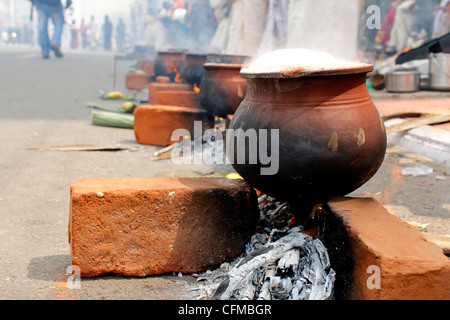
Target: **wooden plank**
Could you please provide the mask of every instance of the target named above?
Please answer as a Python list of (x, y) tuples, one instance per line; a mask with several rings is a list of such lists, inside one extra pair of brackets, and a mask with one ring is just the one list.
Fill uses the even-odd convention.
[(450, 108), (437, 108), (435, 109), (431, 109), (424, 111), (406, 111), (395, 113), (390, 114), (382, 115), (383, 120), (387, 120), (395, 118), (406, 118), (419, 117), (431, 115), (450, 115)]
[(446, 115), (438, 114), (440, 115), (433, 115), (425, 116), (415, 119), (410, 119), (403, 122), (397, 125), (392, 126), (387, 128), (387, 134), (406, 131), (423, 126), (430, 125), (445, 123), (450, 121), (450, 114)]

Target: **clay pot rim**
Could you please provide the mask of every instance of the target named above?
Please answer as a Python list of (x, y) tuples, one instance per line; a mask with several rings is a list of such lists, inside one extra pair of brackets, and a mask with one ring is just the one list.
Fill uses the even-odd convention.
[(182, 55), (184, 57), (186, 55), (186, 51), (157, 51), (156, 55), (156, 59), (159, 55)]
[(245, 69), (242, 69), (240, 76), (247, 79), (286, 79), (290, 78), (311, 77), (326, 76), (345, 75), (365, 73), (368, 73), (374, 70), (374, 66), (369, 64), (358, 64), (357, 66), (348, 68), (334, 69), (329, 69), (314, 71), (292, 71), (284, 73), (280, 72), (257, 73), (245, 72)]
[(207, 57), (207, 63), (214, 63), (235, 64), (243, 64), (250, 60), (252, 57), (248, 55), (241, 55), (225, 54), (210, 53)]
[(204, 58), (206, 59), (208, 55), (209, 54), (198, 52), (186, 52), (185, 55), (187, 57), (199, 57)]
[(210, 69), (214, 68), (227, 69), (242, 69), (243, 65), (244, 64), (238, 64), (220, 63), (205, 63), (204, 66), (206, 68), (210, 68)]

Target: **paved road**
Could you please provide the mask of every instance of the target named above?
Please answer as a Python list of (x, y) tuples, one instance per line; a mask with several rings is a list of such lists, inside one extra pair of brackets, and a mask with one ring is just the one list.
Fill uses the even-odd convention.
[[(164, 276), (139, 279), (108, 276), (82, 281), (82, 290), (67, 290), (65, 272), (70, 263), (70, 254), (67, 236), (67, 229), (69, 214), (69, 187), (77, 179), (135, 176), (153, 176), (180, 170), (197, 170), (207, 173), (211, 168), (201, 167), (181, 167), (172, 165), (170, 161), (156, 162), (151, 159), (156, 148), (136, 145), (133, 130), (97, 127), (90, 125), (90, 110), (85, 107), (86, 102), (98, 100), (100, 88), (107, 91), (113, 88), (113, 54), (68, 52), (62, 60), (42, 60), (37, 49), (25, 48), (0, 47), (0, 59), (2, 66), (0, 81), (0, 254), (0, 299), (188, 299), (194, 296), (190, 289), (196, 284), (192, 277)], [(429, 161), (402, 149), (390, 148), (384, 164), (376, 177), (365, 186), (353, 194), (357, 196), (373, 196), (389, 207), (392, 212), (407, 220), (428, 224), (428, 231), (440, 234), (450, 234), (449, 228), (450, 202), (448, 198), (450, 173), (449, 168)], [(130, 147), (130, 150), (119, 152), (37, 152), (28, 148), (89, 144)], [(401, 167), (423, 163), (435, 168), (431, 176), (413, 178), (400, 175)], [(123, 80), (131, 62), (119, 62), (117, 77), (119, 90), (123, 90)]]
[[(182, 168), (172, 166), (170, 161), (152, 162), (152, 155), (157, 148), (138, 146), (131, 151), (117, 152), (39, 152), (26, 150), (30, 148), (85, 144), (132, 147), (136, 144), (133, 130), (98, 127), (90, 125), (90, 110), (84, 105), (89, 101), (99, 101), (99, 89), (110, 90), (113, 84), (113, 54), (99, 54), (67, 53), (64, 59), (45, 61), (41, 59), (38, 51), (25, 48), (0, 48), (0, 59), (2, 63), (0, 110), (0, 212), (1, 216), (0, 235), (0, 299), (182, 299), (191, 294), (187, 285), (193, 278), (163, 277), (140, 279), (125, 279), (115, 276), (83, 281), (82, 290), (67, 290), (65, 284), (65, 272), (70, 263), (70, 253), (67, 235), (69, 212), (69, 187), (77, 179), (137, 176), (153, 176)], [(123, 90), (123, 76), (133, 62), (123, 61), (118, 64), (118, 89)]]

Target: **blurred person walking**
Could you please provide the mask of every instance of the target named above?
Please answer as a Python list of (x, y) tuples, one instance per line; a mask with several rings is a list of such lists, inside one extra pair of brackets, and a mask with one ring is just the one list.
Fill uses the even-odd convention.
[(397, 53), (400, 53), (407, 49), (412, 43), (412, 36), (411, 34), (413, 29), (414, 17), (416, 10), (416, 0), (405, 0), (398, 6), (395, 17), (393, 25), (391, 31), (390, 38), (387, 45), (391, 47), (396, 49)]
[(209, 0), (187, 0), (187, 14), (185, 23), (189, 28), (189, 42), (190, 48), (196, 51), (208, 51), (208, 48), (216, 30), (217, 24), (213, 8), (209, 4)]
[(438, 11), (435, 17), (433, 34), (433, 38), (437, 38), (443, 36), (448, 33), (450, 32), (450, 0), (442, 0), (439, 7)]
[(172, 5), (169, 11), (169, 14), (170, 18), (173, 18), (174, 12), (178, 9), (186, 9), (186, 6), (184, 1), (182, 0), (173, 0)]
[[(64, 23), (64, 9), (61, 0), (30, 0), (36, 7), (38, 14), (38, 36), (43, 58), (48, 60), (50, 57), (50, 49), (54, 52), (55, 56), (59, 58), (63, 57), (61, 50), (61, 41)], [(54, 26), (54, 32), (52, 38), (50, 39), (48, 27), (48, 22), (50, 18)], [(66, 9), (72, 4), (72, 0), (66, 0)]]
[(124, 51), (125, 47), (126, 37), (126, 26), (121, 17), (118, 24), (116, 27), (116, 36), (117, 48), (119, 52), (120, 52)]
[(264, 33), (258, 53), (259, 55), (279, 49), (283, 49), (286, 45), (288, 28), (289, 2), (291, 0), (268, 0), (268, 9), (265, 28)]
[(88, 45), (88, 27), (87, 22), (86, 24), (84, 17), (81, 21), (80, 29), (81, 39), (82, 48), (85, 49)]
[(227, 45), (231, 20), (230, 15), (232, 0), (209, 0), (209, 4), (214, 11), (214, 15), (217, 21), (217, 25), (215, 33), (210, 43), (211, 50), (212, 52), (223, 53), (225, 52)]
[(91, 18), (90, 22), (88, 26), (88, 30), (87, 34), (88, 36), (88, 45), (91, 49), (95, 49), (97, 47), (98, 41), (98, 25), (96, 21), (95, 20), (95, 16), (92, 15)]
[(400, 0), (395, 0), (389, 5), (387, 14), (386, 15), (382, 21), (381, 28), (378, 32), (375, 39), (375, 43), (379, 44), (383, 46), (385, 49), (390, 39), (390, 36), (392, 28), (394, 23), (397, 10), (397, 7), (403, 2)]
[(71, 48), (74, 49), (78, 48), (79, 44), (79, 37), (78, 35), (79, 31), (75, 20), (72, 21), (71, 30)]
[(104, 19), (104, 23), (102, 27), (104, 44), (104, 49), (107, 51), (111, 51), (112, 47), (112, 40), (113, 26), (111, 21), (110, 20), (108, 15), (106, 15)]

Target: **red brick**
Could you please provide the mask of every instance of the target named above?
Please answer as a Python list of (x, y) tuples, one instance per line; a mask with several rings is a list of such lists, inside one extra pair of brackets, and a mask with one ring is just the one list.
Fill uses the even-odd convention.
[[(158, 104), (157, 97), (157, 92), (162, 91), (191, 91), (193, 90), (191, 85), (182, 83), (170, 83), (164, 82), (164, 78), (166, 81), (170, 81), (170, 78), (166, 77), (161, 77), (161, 76), (157, 78), (158, 83), (150, 83), (149, 86), (149, 95), (148, 102), (150, 105), (154, 105)], [(175, 104), (170, 104), (173, 105), (177, 105)]]
[(158, 91), (156, 94), (156, 104), (160, 105), (177, 106), (189, 108), (194, 109), (199, 109), (204, 110), (199, 101), (199, 93), (192, 91)]
[(131, 72), (126, 74), (126, 88), (130, 90), (143, 90), (147, 88), (150, 82), (150, 77), (148, 74), (144, 74), (134, 73)]
[(194, 136), (194, 121), (202, 121), (203, 125), (203, 131), (214, 127), (214, 121), (208, 113), (204, 110), (196, 110), (187, 108), (172, 106), (163, 106), (157, 105), (155, 106), (138, 106), (134, 113), (135, 119), (134, 128), (136, 139), (139, 144), (162, 146), (167, 146), (175, 142), (171, 140), (173, 132), (177, 129), (185, 129), (189, 131), (192, 137)]
[[(403, 300), (450, 299), (450, 259), (443, 254), (443, 250), (431, 242), (427, 241), (419, 231), (390, 213), (376, 200), (368, 198), (360, 199), (341, 198), (330, 201), (326, 207), (325, 221), (321, 235), (324, 243), (328, 248), (332, 265), (337, 273), (336, 284), (337, 298), (341, 298), (357, 300)], [(368, 273), (369, 266), (377, 266), (381, 274), (380, 289), (368, 289), (367, 280), (375, 273)]]
[(72, 264), (79, 266), (83, 277), (91, 277), (109, 273), (141, 277), (175, 272), (190, 273), (201, 272), (231, 260), (243, 252), (246, 243), (255, 231), (259, 216), (256, 194), (253, 189), (241, 180), (232, 180), (220, 178), (119, 178), (113, 179), (80, 180), (74, 183), (71, 187), (69, 234)]
[(166, 76), (157, 76), (156, 79), (156, 83), (162, 84), (163, 83), (170, 83), (171, 79), (170, 81), (170, 77)]

